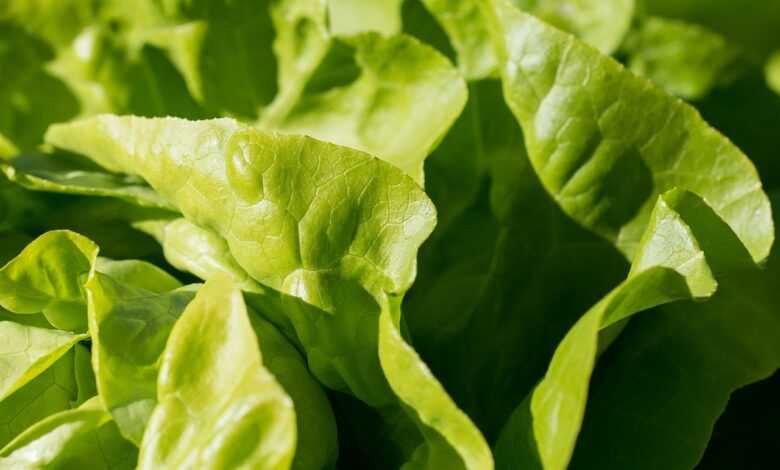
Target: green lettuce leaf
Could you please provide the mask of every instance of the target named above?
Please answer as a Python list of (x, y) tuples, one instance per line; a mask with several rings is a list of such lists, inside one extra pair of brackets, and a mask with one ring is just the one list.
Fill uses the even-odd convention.
[[(513, 5), (560, 28), (573, 34), (597, 48), (608, 55), (616, 50), (629, 30), (634, 12), (634, 0), (514, 0)], [(446, 32), (456, 53), (459, 67), (466, 78), (470, 80), (476, 80), (495, 76), (499, 69), (499, 62), (491, 39), (490, 22), (479, 0), (421, 0)]]
[[(190, 122), (175, 119), (149, 120), (108, 116), (51, 128), (49, 142), (126, 171), (141, 174), (163, 197), (170, 198), (189, 220), (222, 236), (236, 262), (256, 281), (283, 294), (283, 303), (314, 375), (329, 388), (348, 391), (373, 406), (396, 406), (398, 400), (410, 407), (409, 417), (420, 425), (425, 440), (413, 458), (417, 465), (453, 462), (453, 453), (467, 465), (482, 468), (493, 466), (487, 445), (465, 416), (458, 411), (429, 373), (422, 373), (433, 399), (421, 402), (404, 387), (404, 380), (415, 381), (416, 369), (397, 366), (399, 358), (418, 364), (420, 371), (428, 370), (414, 354), (396, 341), (388, 341), (392, 348), (381, 345), (383, 316), (393, 316), (391, 325), (400, 328), (400, 317), (390, 308), (410, 285), (414, 275), (416, 250), (433, 226), (433, 207), (416, 184), (396, 169), (360, 152), (311, 139), (244, 128), (229, 120)], [(208, 199), (198, 188), (212, 188)], [(218, 158), (203, 160), (194, 155), (214, 155)], [(139, 147), (142, 141), (149, 145), (144, 151)], [(146, 139), (157, 134), (159, 142)], [(288, 192), (293, 187), (307, 191)], [(179, 181), (169, 179), (178, 174)]]
[[(293, 133), (303, 133), (318, 138), (369, 152), (395, 165), (418, 181), (422, 183), (422, 162), (439, 141), (461, 111), (466, 101), (466, 88), (456, 69), (435, 50), (411, 37), (403, 35), (386, 38), (376, 34), (365, 34), (333, 41), (329, 54), (307, 80), (304, 88), (292, 107), (280, 100), (261, 121), (261, 125)], [(347, 83), (340, 83), (338, 75), (351, 68), (356, 69), (353, 77), (347, 76)]]
[[(700, 200), (689, 192), (670, 191), (659, 198), (627, 279), (608, 294), (584, 315), (572, 328), (560, 344), (553, 357), (547, 373), (530, 396), (512, 414), (497, 443), (496, 454), (499, 468), (530, 468), (563, 469), (568, 467), (584, 415), (590, 379), (598, 352), (604, 348), (603, 342), (610, 336), (600, 337), (600, 332), (640, 311), (677, 300), (709, 297), (715, 291), (717, 284), (700, 245), (684, 217), (675, 210), (677, 206), (701, 204)], [(730, 235), (727, 231), (717, 239), (707, 241), (707, 247), (728, 244)], [(715, 238), (719, 236), (717, 231), (709, 235)]]
[[(594, 464), (618, 467), (628, 464), (640, 468), (693, 468), (704, 452), (716, 422), (733, 391), (768, 377), (780, 368), (780, 351), (776, 339), (780, 331), (780, 322), (775, 310), (778, 269), (776, 249), (772, 253), (764, 270), (755, 267), (750, 256), (731, 233), (729, 239), (713, 240), (711, 246), (702, 246), (719, 284), (718, 292), (707, 302), (679, 302), (662, 308), (650, 315), (642, 316), (631, 322), (603, 357), (604, 366), (594, 375), (585, 423), (572, 463), (572, 468), (587, 468)], [(677, 207), (689, 219), (696, 218), (705, 223), (691, 225), (697, 238), (702, 242), (721, 225), (721, 233), (728, 232), (718, 218), (702, 204)], [(622, 450), (609, 453), (603, 451), (614, 446)]]
[(135, 468), (137, 449), (121, 437), (109, 414), (102, 409), (99, 401), (95, 398), (85, 403), (77, 409), (60, 412), (37, 423), (19, 435), (0, 451), (0, 464), (9, 468), (27, 469), (46, 468), (58, 469), (79, 468), (114, 470)]
[[(291, 344), (287, 336), (280, 334), (275, 327), (256, 315), (249, 315), (257, 335), (266, 366), (272, 372), (296, 405), (298, 426), (298, 447), (292, 468), (322, 468), (332, 464), (336, 455), (335, 424), (329, 404), (319, 386), (309, 374), (304, 360)], [(260, 309), (263, 315), (285, 325), (284, 332), (294, 337), (294, 331), (277, 300), (272, 298), (273, 293), (256, 282), (241, 268), (232, 256), (225, 241), (215, 233), (197, 226), (186, 219), (181, 218), (170, 221), (150, 221), (139, 224), (140, 228), (153, 233), (163, 246), (166, 257), (177, 268), (190, 272), (205, 280), (226, 276), (243, 290), (247, 303), (255, 308)]]
[(0, 333), (5, 340), (0, 351), (0, 364), (3, 370), (2, 377), (0, 381), (0, 401), (16, 391), (52, 365), (78, 342), (87, 336), (79, 335), (52, 329), (35, 327), (18, 324), (10, 321), (0, 321)]
[(282, 300), (284, 296), (273, 290), (264, 287), (256, 281), (240, 266), (231, 253), (226, 240), (214, 232), (199, 226), (184, 218), (142, 221), (134, 224), (138, 229), (150, 234), (161, 244), (166, 260), (173, 266), (180, 270), (191, 273), (203, 280), (209, 280), (220, 276), (230, 278), (245, 294), (247, 303), (280, 329), (289, 340), (299, 346), (294, 328), (286, 313)]
[(77, 115), (79, 106), (77, 100), (64, 83), (45, 70), (44, 65), (54, 54), (49, 45), (25, 31), (18, 25), (0, 17), (0, 67), (3, 71), (3, 79), (0, 85), (0, 133), (4, 135), (5, 147), (4, 153), (10, 153), (9, 145), (21, 149), (30, 149), (40, 142), (42, 136), (49, 124), (69, 119)]
[(159, 5), (151, 2), (146, 17), (135, 18), (121, 9), (115, 14), (119, 18), (131, 18), (128, 34), (132, 42), (154, 46), (161, 49), (181, 74), (191, 94), (211, 113), (236, 115), (251, 119), (257, 117), (259, 111), (273, 99), (276, 93), (276, 65), (270, 45), (274, 35), (268, 2), (251, 0), (221, 1), (174, 2)]
[[(51, 328), (63, 325), (76, 325), (73, 331), (82, 331), (80, 324), (86, 317), (86, 302), (82, 285), (94, 268), (126, 282), (156, 289), (178, 287), (181, 283), (152, 264), (134, 260), (114, 261), (96, 257), (98, 247), (82, 236), (68, 231), (55, 231), (46, 233), (32, 242), (16, 257), (0, 270), (4, 287), (2, 299), (3, 305), (14, 313), (8, 313), (0, 309), (1, 317), (0, 328), (7, 339), (2, 361), (6, 372), (0, 392), (0, 414), (10, 428), (29, 425), (55, 412), (69, 409), (71, 404), (77, 405), (97, 393), (89, 353), (77, 342), (88, 339), (88, 334), (76, 334)], [(42, 405), (39, 397), (44, 397), (47, 401)], [(75, 353), (69, 353), (75, 345)]]
[(543, 189), (527, 158), (520, 129), (503, 99), (499, 82), (472, 82), (468, 115), (463, 117), (426, 163), (429, 180), (426, 187), (438, 209), (440, 223), (421, 251), (418, 278), (404, 301), (405, 316), (416, 348), (455, 399), (492, 442), (513, 409), (543, 375), (557, 344), (582, 313), (625, 277), (627, 264), (610, 244), (571, 221)]
[(264, 366), (270, 371), (292, 400), (295, 408), (297, 431), (297, 445), (291, 469), (321, 469), (335, 468), (338, 450), (336, 423), (331, 406), (321, 386), (311, 375), (307, 368), (305, 360), (285, 336), (271, 324), (250, 310), (249, 317), (258, 340)]
[(11, 164), (0, 163), (0, 169), (10, 181), (31, 190), (80, 195), (114, 197), (122, 199), (139, 206), (173, 210), (172, 206), (137, 178), (113, 174), (93, 169), (64, 157), (29, 153), (15, 157)]
[(565, 31), (569, 32), (598, 49), (605, 54), (610, 54), (616, 50), (621, 43), (630, 26), (634, 11), (635, 0), (520, 0), (513, 3), (517, 7)]
[[(195, 294), (190, 287), (166, 292), (158, 286), (156, 291), (123, 282), (115, 273), (98, 267), (99, 271), (87, 282), (92, 341), (101, 399), (116, 421), (121, 433), (130, 441), (140, 444), (144, 429), (157, 400), (156, 387), (160, 358), (173, 325)], [(337, 454), (335, 426), (330, 406), (319, 386), (310, 375), (303, 360), (293, 346), (271, 325), (252, 313), (250, 319), (258, 338), (265, 365), (277, 378), (296, 406), (300, 445), (292, 468), (326, 468), (332, 466)]]
[(404, 0), (330, 0), (327, 2), (329, 15), (329, 29), (333, 34), (342, 35), (350, 35), (367, 31), (375, 31), (387, 35), (393, 35), (401, 31), (401, 5)]
[(670, 93), (691, 100), (696, 100), (706, 95), (715, 87), (727, 85), (741, 74), (747, 66), (747, 59), (740, 48), (730, 43), (722, 36), (697, 25), (675, 20), (656, 17), (649, 17), (642, 20), (638, 27), (632, 31), (626, 39), (623, 50), (628, 56), (627, 65), (631, 71), (651, 80)]
[(177, 279), (167, 272), (155, 265), (141, 260), (114, 260), (98, 257), (95, 264), (95, 271), (108, 276), (116, 281), (153, 292), (158, 293), (162, 293), (182, 287), (182, 283)]
[(442, 0), (422, 0), (423, 3), (445, 31), (456, 54), (459, 69), (467, 80), (476, 80), (492, 76), (497, 72), (497, 60), (486, 21), (477, 1), (469, 0), (464, 1)]
[(12, 312), (20, 314), (29, 314), (42, 313), (52, 325), (61, 330), (80, 332), (86, 331), (86, 306), (82, 284), (93, 265), (97, 256), (98, 248), (93, 242), (75, 233), (66, 231), (52, 231), (42, 235), (30, 244), (17, 256), (0, 269), (0, 306)]
[(770, 207), (754, 166), (741, 151), (705, 123), (693, 108), (672, 98), (586, 45), (518, 10), (504, 0), (497, 0), (486, 8), (492, 12), (491, 23), (499, 49), (505, 97), (523, 129), (529, 156), (545, 187), (571, 217), (614, 242), (630, 258), (635, 251), (657, 195), (675, 187), (692, 191), (704, 198), (738, 235), (756, 260), (766, 259), (774, 238)]
[(173, 266), (182, 271), (189, 272), (204, 280), (208, 280), (220, 275), (228, 277), (246, 293), (265, 293), (266, 289), (253, 279), (249, 275), (237, 262), (233, 257), (225, 240), (215, 233), (196, 225), (185, 218), (180, 218), (157, 220), (147, 220), (134, 223), (135, 227), (153, 236), (162, 246), (166, 260)]
[(780, 94), (780, 52), (775, 52), (770, 57), (766, 64), (765, 69), (766, 79), (770, 88), (777, 93)]
[(726, 37), (729, 41), (739, 45), (746, 51), (758, 58), (764, 58), (780, 45), (780, 33), (775, 26), (780, 19), (780, 4), (775, 1), (751, 1), (745, 4), (745, 8), (736, 8), (733, 2), (726, 0), (643, 0), (643, 8), (648, 14), (670, 18), (674, 18), (699, 24)]
[(92, 339), (93, 361), (101, 402), (113, 417), (122, 435), (135, 444), (140, 444), (146, 424), (156, 403), (156, 384), (159, 367), (159, 359), (174, 323), (195, 294), (190, 288), (167, 292), (160, 290), (154, 291), (124, 283), (97, 271), (87, 283), (90, 330)]
[[(219, 234), (226, 242), (234, 258), (257, 282), (319, 308), (319, 313), (304, 305), (289, 305), (289, 315), (306, 350), (315, 376), (334, 389), (348, 389), (369, 403), (387, 402), (390, 398), (375, 356), (354, 353), (364, 349), (373, 350), (370, 333), (353, 339), (347, 332), (359, 326), (348, 318), (360, 312), (380, 311), (371, 301), (370, 292), (403, 292), (411, 283), (414, 272), (414, 253), (433, 225), (433, 207), (418, 187), (394, 168), (360, 152), (301, 137), (282, 135), (245, 128), (230, 120), (190, 122), (176, 119), (152, 120), (106, 117), (50, 128), (49, 139), (55, 145), (85, 154), (97, 161), (109, 159), (114, 167), (141, 174), (164, 197), (170, 197), (188, 219)], [(168, 135), (189, 135), (193, 148), (162, 145)], [(205, 198), (196, 187), (215, 187), (223, 187), (221, 199)], [(144, 142), (152, 153), (125, 146), (134, 142)], [(219, 155), (219, 159), (195, 159), (195, 154)], [(161, 138), (159, 147), (145, 137), (156, 134)], [(311, 318), (319, 317), (317, 332), (310, 329)], [(309, 189), (307, 193), (286, 190), (293, 187)], [(370, 341), (365, 345), (346, 346), (355, 341)], [(341, 357), (338, 366), (325, 358)], [(220, 170), (215, 172), (212, 163), (219, 162)], [(324, 317), (321, 312), (341, 312)]]
[(83, 346), (77, 344), (73, 349), (69, 350), (54, 363), (20, 388), (0, 401), (0, 446), (4, 446), (30, 426), (51, 415), (79, 405), (90, 396), (94, 396), (94, 384), (90, 385), (89, 368), (89, 354)]
[(139, 468), (182, 467), (212, 468), (259, 467), (271, 469), (289, 468), (294, 454), (296, 438), (295, 417), (292, 402), (271, 374), (263, 366), (257, 339), (253, 333), (240, 292), (226, 280), (207, 281), (173, 327), (162, 357), (157, 385), (159, 402), (152, 413), (141, 447)]

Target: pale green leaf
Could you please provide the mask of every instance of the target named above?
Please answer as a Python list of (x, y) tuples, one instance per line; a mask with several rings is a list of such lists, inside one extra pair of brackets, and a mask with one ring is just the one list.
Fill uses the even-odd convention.
[(477, 80), (495, 75), (498, 64), (485, 17), (477, 0), (423, 0), (421, 1), (441, 25), (447, 34), (456, 53), (458, 66), (466, 79)]
[(497, 0), (486, 6), (492, 11), (491, 23), (501, 54), (501, 66), (505, 97), (522, 127), (530, 159), (546, 188), (570, 216), (614, 242), (629, 258), (634, 253), (657, 195), (674, 187), (689, 190), (701, 196), (733, 229), (757, 261), (766, 258), (774, 238), (770, 207), (754, 166), (740, 150), (706, 124), (693, 108), (667, 95), (644, 80), (636, 77), (616, 62), (599, 54), (596, 50), (518, 10), (505, 0)]
[(598, 49), (605, 54), (610, 54), (618, 48), (629, 28), (633, 17), (635, 0), (512, 0), (516, 6), (553, 25), (565, 31), (569, 32)]
[(191, 289), (183, 289), (170, 292), (148, 290), (98, 272), (87, 283), (90, 330), (92, 338), (93, 362), (101, 401), (116, 422), (122, 435), (137, 445), (141, 443), (143, 432), (156, 402), (156, 384), (160, 358), (171, 330), (176, 320), (195, 294)]
[[(231, 120), (192, 122), (174, 119), (150, 120), (107, 116), (52, 128), (48, 138), (54, 144), (142, 175), (162, 196), (170, 198), (190, 221), (215, 233), (225, 240), (233, 258), (255, 281), (282, 294), (283, 305), (314, 375), (328, 387), (350, 392), (372, 406), (397, 406), (399, 397), (404, 404), (409, 397), (396, 395), (384, 377), (408, 372), (384, 369), (378, 356), (380, 306), (388, 295), (402, 294), (410, 286), (415, 270), (414, 254), (433, 226), (434, 208), (416, 184), (397, 169), (360, 152), (307, 138), (243, 128)], [(419, 422), (424, 440), (413, 460), (415, 464), (425, 463), (424, 453), (460, 456), (465, 465), (492, 466), (487, 445), (463, 414), (458, 426), (469, 431), (449, 433), (448, 425), (437, 420)], [(415, 402), (411, 413), (430, 413), (427, 407), (455, 408), (432, 377), (429, 382), (433, 404)]]
[(650, 17), (642, 20), (638, 27), (629, 34), (623, 47), (624, 52), (628, 55), (628, 67), (632, 71), (651, 80), (670, 93), (691, 100), (699, 99), (708, 93), (715, 87), (726, 85), (740, 74), (747, 64), (742, 51), (723, 37), (700, 26), (675, 20), (655, 17)]
[(0, 334), (4, 339), (0, 351), (0, 400), (17, 390), (48, 368), (70, 349), (79, 341), (86, 338), (86, 335), (79, 335), (57, 330), (33, 327), (19, 324), (9, 321), (0, 321)]
[(283, 331), (285, 335), (293, 341), (297, 340), (294, 329), (282, 302), (282, 298), (277, 291), (265, 288), (251, 277), (238, 263), (231, 253), (226, 241), (214, 232), (196, 225), (185, 218), (141, 221), (134, 224), (136, 228), (152, 235), (162, 246), (166, 260), (173, 266), (183, 271), (189, 272), (205, 281), (220, 276), (228, 276), (245, 294), (248, 305), (257, 310), (266, 318)]
[(134, 224), (136, 228), (152, 235), (162, 246), (166, 260), (177, 269), (191, 273), (202, 279), (207, 280), (219, 275), (229, 276), (234, 283), (240, 287), (242, 291), (261, 293), (265, 291), (261, 285), (252, 279), (242, 267), (234, 259), (225, 240), (213, 232), (198, 226), (183, 217), (174, 219), (141, 221)]
[(158, 382), (158, 403), (153, 412), (141, 446), (139, 469), (153, 469), (164, 467), (208, 469), (237, 468), (255, 468), (282, 469), (289, 468), (294, 454), (296, 438), (295, 417), (292, 402), (274, 378), (263, 366), (257, 339), (253, 333), (241, 294), (229, 281), (223, 279), (206, 283), (175, 324), (162, 357)]
[(182, 287), (182, 283), (164, 270), (153, 264), (139, 260), (114, 260), (98, 257), (95, 264), (95, 270), (110, 277), (116, 281), (153, 292), (157, 293), (161, 293), (173, 290)]
[(37, 423), (18, 436), (0, 451), (0, 466), (22, 470), (30, 470), (43, 468), (54, 469), (132, 470), (135, 466), (137, 451), (132, 445), (121, 437), (109, 414), (102, 409), (98, 398), (93, 398), (77, 409), (60, 412)]
[(327, 2), (329, 11), (329, 29), (333, 34), (342, 35), (350, 35), (367, 31), (375, 31), (387, 35), (398, 34), (401, 30), (401, 5), (404, 0), (330, 0)]
[(67, 231), (52, 231), (44, 234), (31, 243), (17, 256), (0, 269), (0, 306), (15, 313), (26, 314), (43, 313), (52, 325), (62, 330), (75, 331), (86, 331), (86, 308), (82, 285), (95, 262), (98, 249), (94, 243), (80, 235)]
[(332, 41), (329, 54), (304, 82), (306, 86), (292, 104), (282, 97), (261, 121), (262, 126), (294, 133), (301, 133), (368, 152), (385, 160), (400, 168), (421, 184), (423, 180), (422, 169), (423, 161), (453, 123), (465, 104), (467, 94), (465, 84), (456, 69), (437, 51), (411, 37), (403, 35), (388, 37), (368, 33), (350, 37), (345, 37)]

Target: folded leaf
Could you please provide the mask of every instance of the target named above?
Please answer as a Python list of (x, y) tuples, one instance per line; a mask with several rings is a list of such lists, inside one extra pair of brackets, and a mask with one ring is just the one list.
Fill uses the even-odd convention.
[(31, 243), (17, 256), (0, 269), (0, 306), (12, 312), (23, 314), (43, 313), (52, 325), (60, 329), (70, 331), (86, 331), (86, 309), (82, 284), (91, 270), (97, 256), (98, 248), (93, 242), (75, 233), (66, 231), (52, 231), (44, 234)]
[(219, 275), (229, 276), (233, 282), (245, 292), (256, 292), (261, 293), (265, 291), (262, 286), (251, 278), (248, 274), (235, 260), (231, 254), (226, 242), (215, 233), (196, 225), (184, 218), (142, 221), (135, 223), (135, 227), (153, 236), (162, 246), (167, 261), (177, 269), (191, 273), (204, 280), (208, 280)]
[(0, 380), (0, 401), (27, 383), (48, 368), (79, 341), (85, 339), (88, 335), (79, 335), (57, 330), (27, 326), (8, 321), (0, 321), (0, 335), (5, 339), (0, 349), (0, 368), (2, 372)]
[(704, 246), (708, 235), (725, 226), (706, 205), (682, 200), (675, 209), (687, 219), (698, 219), (698, 223), (691, 225), (719, 282), (718, 292), (707, 302), (682, 302), (665, 306), (651, 315), (641, 316), (629, 324), (621, 336), (610, 348), (603, 359), (605, 366), (594, 375), (587, 415), (571, 468), (588, 468), (596, 463), (609, 467), (628, 465), (641, 469), (662, 468), (679, 469), (695, 467), (704, 452), (716, 421), (723, 411), (731, 393), (746, 385), (766, 378), (780, 368), (780, 349), (776, 338), (780, 335), (780, 316), (776, 312), (778, 268), (776, 252), (772, 253), (765, 270), (755, 267), (749, 254), (732, 233), (729, 238), (711, 239), (711, 246)]
[(497, 70), (497, 62), (486, 20), (478, 2), (474, 0), (421, 0), (425, 6), (441, 25), (446, 32), (457, 55), (457, 63), (465, 78), (471, 80), (476, 80), (493, 76)]
[(208, 281), (188, 306), (172, 330), (162, 357), (157, 387), (159, 402), (153, 412), (143, 439), (139, 461), (139, 469), (167, 467), (188, 468), (289, 468), (293, 458), (296, 438), (295, 417), (292, 402), (273, 377), (263, 366), (256, 337), (253, 333), (240, 292), (228, 280)]
[(418, 425), (426, 443), (419, 446), (403, 468), (416, 469), (456, 468), (473, 469), (493, 469), (493, 459), (485, 442), (466, 414), (457, 408), (445, 391), (416, 353), (402, 338), (400, 327), (400, 299), (388, 298), (380, 316), (379, 335), (379, 357), (390, 386), (404, 405), (405, 410)]
[[(144, 429), (157, 399), (156, 386), (159, 359), (174, 323), (195, 294), (189, 287), (168, 292), (161, 288), (152, 291), (149, 287), (129, 284), (116, 276), (117, 272), (101, 269), (99, 262), (98, 273), (87, 283), (92, 341), (102, 401), (116, 421), (121, 433), (131, 441), (140, 444)], [(300, 448), (297, 453), (292, 468), (311, 469), (329, 467), (335, 460), (337, 450), (335, 426), (329, 404), (319, 386), (311, 377), (302, 358), (292, 345), (272, 326), (254, 315), (250, 315), (267, 368), (274, 374), (299, 410), (296, 414), (298, 421)]]
[(139, 260), (114, 260), (98, 257), (95, 264), (95, 271), (108, 276), (117, 281), (135, 287), (157, 293), (161, 293), (173, 290), (182, 287), (182, 283), (175, 278), (170, 274), (153, 264)]
[[(141, 175), (166, 198), (170, 198), (190, 221), (223, 237), (235, 261), (257, 282), (282, 294), (284, 308), (305, 351), (312, 373), (329, 388), (349, 391), (373, 406), (394, 406), (411, 401), (397, 383), (411, 370), (385, 368), (380, 347), (380, 317), (388, 295), (401, 295), (411, 283), (415, 269), (414, 255), (433, 225), (433, 207), (416, 184), (393, 167), (360, 152), (298, 136), (281, 135), (238, 126), (231, 120), (191, 122), (176, 119), (150, 120), (106, 116), (50, 129), (49, 142)], [(462, 432), (450, 433), (447, 423), (436, 419), (418, 421), (425, 439), (413, 461), (422, 465), (425, 455), (458, 455), (465, 465), (493, 466), (487, 445), (465, 416), (456, 419)], [(412, 401), (411, 415), (439, 416), (439, 406), (453, 413), (454, 406), (432, 377), (427, 376), (434, 403)], [(188, 179), (178, 181), (169, 179), (172, 174)]]
[(281, 295), (276, 291), (265, 288), (251, 277), (237, 262), (231, 253), (226, 241), (214, 232), (199, 226), (184, 218), (142, 221), (134, 224), (135, 227), (153, 235), (162, 246), (166, 260), (177, 269), (191, 273), (204, 280), (208, 280), (221, 276), (227, 276), (244, 292), (247, 303), (283, 331), (286, 337), (297, 344), (295, 330), (285, 311)]
[(121, 434), (136, 445), (140, 444), (146, 424), (156, 403), (156, 385), (160, 358), (171, 330), (176, 320), (194, 296), (193, 289), (183, 289), (166, 292), (162, 290), (152, 291), (97, 272), (90, 279), (86, 285), (88, 299), (90, 330), (92, 340), (93, 362), (101, 401), (116, 422)]
[(417, 281), (404, 299), (405, 317), (416, 348), (459, 405), (492, 443), (513, 409), (544, 374), (557, 344), (584, 312), (625, 277), (628, 267), (623, 257), (608, 242), (581, 228), (560, 210), (541, 185), (528, 159), (519, 127), (503, 99), (499, 82), (486, 81), (471, 83), (468, 110), (434, 154), (426, 162), (429, 179), (426, 187), (438, 209), (440, 223), (421, 251)]
[[(52, 128), (48, 136), (53, 144), (83, 153), (99, 162), (110, 156), (113, 165), (141, 174), (163, 197), (170, 198), (189, 220), (222, 236), (238, 264), (259, 283), (290, 296), (289, 316), (305, 349), (314, 374), (331, 388), (349, 389), (366, 402), (380, 404), (391, 400), (375, 355), (357, 353), (364, 350), (376, 351), (378, 308), (371, 293), (406, 291), (414, 275), (414, 253), (433, 225), (433, 207), (419, 188), (396, 169), (361, 152), (302, 137), (283, 135), (245, 128), (230, 120), (191, 122), (177, 119), (151, 120), (108, 116)], [(206, 198), (198, 188), (222, 188)], [(368, 333), (355, 336), (350, 332), (365, 328)], [(357, 320), (370, 311), (374, 320)], [(147, 137), (158, 134), (159, 145)], [(201, 159), (195, 155), (212, 155), (217, 158)], [(318, 327), (312, 330), (313, 319), (317, 318)], [(297, 298), (309, 305), (293, 303)], [(290, 192), (291, 187), (307, 190)]]
[(249, 318), (258, 340), (264, 366), (270, 371), (292, 400), (295, 408), (297, 431), (297, 442), (295, 454), (291, 468), (296, 470), (311, 469), (335, 468), (338, 448), (336, 424), (330, 404), (320, 384), (313, 378), (308, 370), (304, 359), (287, 338), (280, 333), (274, 326), (249, 310)]
[(728, 223), (758, 262), (767, 257), (773, 240), (773, 228), (769, 204), (753, 165), (734, 145), (707, 125), (693, 108), (670, 97), (581, 42), (519, 11), (505, 0), (486, 1), (495, 40), (499, 47), (505, 98), (523, 129), (530, 159), (546, 188), (567, 213), (581, 223), (611, 240), (630, 258), (636, 249), (657, 195), (675, 187), (691, 191), (701, 196)]
[(635, 0), (520, 0), (513, 2), (517, 7), (547, 22), (573, 34), (598, 49), (605, 54), (610, 54), (615, 51), (628, 31), (633, 16)]
[[(600, 345), (600, 331), (636, 313), (663, 304), (682, 299), (710, 297), (717, 285), (694, 232), (674, 207), (699, 199), (690, 193), (672, 191), (659, 198), (627, 279), (612, 291), (581, 317), (559, 345), (546, 374), (528, 400), (524, 401), (513, 414), (498, 441), (496, 451), (499, 468), (529, 468), (566, 469), (571, 458), (584, 415), (588, 386)], [(709, 240), (708, 245), (723, 243), (723, 239)], [(720, 234), (716, 232), (709, 235), (715, 238)], [(728, 232), (720, 235), (727, 240)]]
[(77, 409), (60, 412), (37, 423), (18, 436), (0, 451), (0, 465), (10, 468), (26, 469), (47, 468), (57, 469), (80, 468), (114, 470), (135, 468), (137, 450), (120, 436), (109, 414), (102, 409), (99, 401), (95, 398), (87, 402)]
[(0, 163), (0, 169), (9, 180), (31, 190), (82, 195), (116, 197), (140, 206), (171, 210), (171, 206), (151, 189), (136, 178), (97, 171), (59, 157), (34, 154), (26, 154), (16, 158), (9, 164)]
[[(288, 99), (280, 98), (261, 121), (262, 126), (294, 133), (303, 133), (321, 139), (366, 151), (383, 159), (402, 169), (419, 183), (423, 182), (422, 163), (457, 117), (466, 102), (465, 85), (454, 67), (435, 50), (411, 37), (403, 35), (386, 38), (376, 34), (363, 34), (333, 41), (329, 54), (303, 83), (307, 85), (293, 103)], [(347, 76), (347, 81), (331, 78), (355, 68), (354, 76)]]

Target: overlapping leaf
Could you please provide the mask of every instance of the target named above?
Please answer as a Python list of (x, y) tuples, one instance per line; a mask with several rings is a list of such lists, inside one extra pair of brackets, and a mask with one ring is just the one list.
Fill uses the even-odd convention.
[(271, 374), (263, 366), (260, 352), (240, 292), (227, 281), (208, 281), (184, 311), (172, 330), (161, 360), (157, 387), (159, 403), (154, 407), (141, 446), (139, 469), (153, 469), (162, 467), (219, 469), (224, 468), (251, 468), (288, 469), (294, 456), (296, 438), (295, 415), (292, 402)]
[(120, 436), (109, 414), (102, 409), (98, 398), (93, 398), (77, 409), (60, 412), (33, 425), (0, 450), (0, 464), (12, 468), (89, 468), (110, 470), (135, 468), (137, 450)]
[[(392, 297), (402, 295), (413, 279), (416, 249), (432, 228), (434, 210), (420, 189), (397, 169), (357, 151), (309, 139), (244, 128), (229, 120), (194, 122), (173, 119), (151, 120), (107, 116), (50, 129), (49, 142), (125, 172), (140, 174), (165, 197), (174, 202), (187, 219), (222, 236), (236, 262), (256, 281), (285, 295), (284, 305), (315, 376), (330, 388), (347, 390), (373, 406), (393, 405), (397, 398), (411, 408), (410, 417), (420, 424), (425, 443), (413, 458), (416, 464), (436, 465), (440, 458), (452, 464), (455, 455), (470, 467), (490, 467), (491, 458), (482, 438), (426, 371), (421, 373), (434, 399), (420, 402), (399, 381), (398, 376), (412, 377), (416, 370), (398, 366), (393, 354), (413, 363), (420, 360), (402, 343), (390, 341), (390, 346), (381, 346), (383, 316), (392, 315)], [(396, 316), (391, 324), (398, 329), (400, 319)], [(458, 432), (449, 430), (457, 422)], [(157, 134), (158, 142), (147, 139)], [(202, 196), (207, 187), (210, 198)]]
[(617, 63), (574, 39), (521, 12), (504, 0), (490, 4), (492, 26), (499, 48), (505, 97), (523, 129), (530, 159), (546, 188), (571, 217), (611, 240), (629, 257), (634, 253), (657, 195), (675, 187), (692, 191), (704, 198), (738, 235), (756, 260), (767, 258), (773, 239), (770, 207), (754, 166), (742, 152), (705, 123), (693, 108), (670, 97), (643, 80), (636, 78)]

